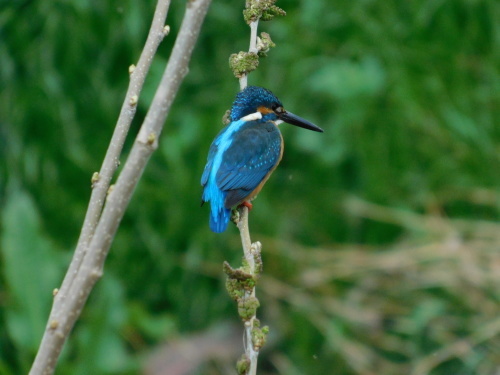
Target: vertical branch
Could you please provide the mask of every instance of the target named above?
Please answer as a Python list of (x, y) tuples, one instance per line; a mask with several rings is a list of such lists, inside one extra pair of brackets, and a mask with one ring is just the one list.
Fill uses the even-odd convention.
[[(250, 32), (251, 30), (250, 38), (249, 53), (257, 54), (258, 53), (257, 42), (257, 34), (259, 19), (255, 19), (257, 20), (251, 22), (249, 26), (250, 26)], [(240, 89), (241, 90), (242, 90), (247, 87), (248, 83), (248, 77), (249, 71), (245, 71), (247, 72), (242, 73), (241, 77), (239, 77)]]
[(238, 222), (237, 221), (237, 226), (240, 232), (241, 239), (244, 252), (244, 256), (246, 261), (252, 269), (254, 266), (254, 258), (250, 255), (251, 241), (248, 223), (248, 216), (249, 211), (247, 206), (242, 206), (239, 210), (240, 214)]
[[(243, 248), (244, 258), (247, 264), (247, 272), (254, 280), (255, 272), (255, 259), (252, 253), (252, 246), (248, 222), (249, 210), (247, 206), (242, 206), (239, 210), (240, 215), (237, 224), (240, 234)], [(252, 339), (252, 332), (256, 318), (256, 308), (253, 313), (244, 324), (245, 331), (244, 335), (245, 353), (244, 359), (240, 363), (245, 363), (244, 367), (248, 366), (242, 374), (255, 375), (257, 372), (257, 367), (259, 351), (255, 349)], [(250, 23), (250, 38), (249, 53), (257, 54), (257, 33), (259, 20), (258, 18)], [(250, 290), (244, 291), (244, 300), (249, 301), (256, 300), (255, 283)], [(248, 83), (248, 76), (249, 72), (244, 72), (239, 79), (240, 86), (240, 90), (246, 89)], [(260, 246), (259, 248), (259, 258), (260, 256)]]
[(255, 285), (260, 272), (257, 271), (256, 264), (259, 263), (262, 267), (261, 254), (261, 242), (251, 243), (250, 233), (248, 223), (248, 207), (242, 206), (239, 210), (240, 216), (237, 225), (240, 232), (244, 255), (247, 266), (246, 270), (251, 277), (253, 282), (250, 288), (245, 290), (243, 299), (245, 304), (250, 305), (247, 311), (251, 311), (244, 324), (245, 330), (245, 336), (244, 340), (245, 346), (245, 363), (249, 365), (246, 375), (255, 375), (257, 371), (257, 363), (260, 346), (255, 345), (253, 338), (255, 332), (257, 319), (256, 316), (256, 311), (259, 304), (256, 295)]
[[(242, 206), (238, 209), (239, 215), (236, 222), (240, 233), (244, 255), (244, 266), (238, 269), (234, 269), (225, 261), (224, 266), (224, 272), (228, 275), (226, 286), (231, 297), (238, 302), (238, 313), (244, 322), (245, 330), (245, 352), (237, 364), (238, 375), (255, 375), (257, 371), (257, 363), (259, 351), (265, 343), (269, 327), (260, 327), (260, 323), (256, 316), (259, 301), (256, 297), (255, 286), (262, 270), (261, 247), (260, 242), (251, 243), (248, 221), (248, 207)], [(248, 82), (248, 74), (257, 68), (259, 61), (259, 56), (264, 55), (269, 49), (274, 46), (268, 34), (262, 33), (262, 39), (257, 36), (258, 25), (261, 18), (269, 20), (278, 15), (285, 15), (284, 11), (274, 5), (277, 0), (247, 0), (245, 9), (243, 13), (246, 21), (250, 27), (250, 40), (249, 51), (231, 55), (230, 60), (230, 66), (235, 76), (239, 78), (240, 90), (246, 89)]]
[(257, 53), (258, 52), (257, 43), (257, 31), (258, 27), (259, 19), (255, 19), (257, 20), (251, 22), (250, 25), (251, 33), (250, 37), (250, 41), (249, 52), (253, 53)]
[[(111, 244), (134, 190), (151, 155), (158, 145), (158, 138), (161, 133), (168, 112), (180, 85), (188, 70), (189, 61), (202, 24), (211, 0), (192, 0), (187, 3), (187, 7), (181, 27), (168, 63), (147, 115), (113, 191), (109, 193), (104, 209), (98, 219), (94, 235), (89, 229), (90, 237), (80, 242), (89, 244), (83, 248), (82, 258), (77, 259), (77, 266), (71, 267), (64, 281), (69, 280), (65, 289), (65, 295), (63, 301), (54, 303), (40, 347), (29, 375), (49, 375), (53, 373), (62, 348), (82, 310), (91, 291), (103, 273), (104, 264)], [(158, 1), (167, 4), (169, 0)], [(137, 103), (137, 96), (131, 101)], [(102, 207), (104, 201), (99, 203)], [(56, 300), (61, 297), (56, 295)]]

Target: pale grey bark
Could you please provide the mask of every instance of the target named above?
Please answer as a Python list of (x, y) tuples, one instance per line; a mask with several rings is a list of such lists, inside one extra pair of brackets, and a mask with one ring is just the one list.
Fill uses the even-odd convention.
[[(260, 256), (261, 245), (259, 241), (252, 245), (251, 241), (248, 223), (248, 208), (244, 206), (240, 210), (240, 218), (237, 225), (240, 232), (244, 256), (249, 268), (249, 274), (255, 275), (256, 271), (255, 264), (255, 252), (258, 251)], [(250, 365), (247, 374), (250, 375), (255, 375), (257, 372), (257, 367), (259, 350), (255, 350), (252, 340), (252, 332), (254, 324), (257, 315), (253, 315), (250, 320), (245, 322), (245, 335), (244, 339), (245, 349), (245, 354), (250, 362)], [(250, 39), (249, 52), (258, 53), (257, 42), (257, 34), (259, 19), (250, 23)], [(244, 74), (239, 80), (240, 84), (240, 89), (242, 90), (248, 85), (248, 74)], [(250, 293), (245, 293), (245, 298), (250, 297), (255, 297), (255, 286)]]
[(104, 263), (113, 239), (135, 188), (153, 151), (157, 148), (159, 136), (171, 105), (180, 85), (188, 70), (188, 66), (194, 46), (211, 0), (194, 0), (188, 1), (183, 21), (170, 58), (148, 113), (121, 173), (111, 192), (106, 196), (111, 178), (118, 165), (119, 156), (132, 119), (143, 82), (159, 43), (167, 31), (164, 24), (170, 0), (159, 0), (148, 40), (137, 66), (131, 74), (131, 83), (107, 154), (100, 173), (93, 178), (94, 189), (75, 254), (60, 290), (55, 293), (53, 306), (40, 347), (29, 375), (49, 375), (53, 373), (62, 348), (82, 310), (90, 293), (98, 279), (102, 276)]

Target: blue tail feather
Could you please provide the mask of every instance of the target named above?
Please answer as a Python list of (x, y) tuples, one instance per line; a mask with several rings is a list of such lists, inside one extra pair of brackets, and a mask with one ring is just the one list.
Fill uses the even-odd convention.
[(219, 189), (213, 179), (209, 179), (207, 184), (204, 188), (202, 200), (206, 202), (210, 201), (211, 211), (209, 217), (209, 224), (210, 228), (213, 232), (220, 233), (225, 231), (228, 225), (231, 215), (231, 210), (225, 207), (224, 203), (225, 199), (227, 193), (224, 192)]
[(220, 233), (225, 231), (228, 225), (229, 220), (231, 215), (231, 210), (224, 208), (220, 208), (215, 212), (211, 211), (210, 215), (209, 224), (210, 228), (213, 232)]

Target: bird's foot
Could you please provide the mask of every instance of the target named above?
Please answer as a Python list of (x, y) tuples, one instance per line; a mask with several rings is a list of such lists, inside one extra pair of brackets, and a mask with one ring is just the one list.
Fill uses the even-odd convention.
[(250, 203), (251, 202), (245, 201), (239, 205), (235, 208), (232, 209), (231, 216), (231, 221), (237, 225), (240, 219), (240, 214), (239, 209), (242, 207), (247, 207), (250, 212), (254, 206)]
[(240, 214), (238, 210), (239, 209), (232, 209), (231, 216), (231, 220), (233, 223), (237, 225), (240, 219)]
[(251, 211), (253, 207), (252, 203), (249, 202), (249, 201), (245, 201), (241, 203), (238, 207), (239, 208), (244, 206), (247, 207), (249, 211)]

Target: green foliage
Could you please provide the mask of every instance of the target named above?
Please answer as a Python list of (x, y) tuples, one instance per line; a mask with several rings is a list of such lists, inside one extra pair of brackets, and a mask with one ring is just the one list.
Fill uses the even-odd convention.
[(52, 290), (62, 275), (62, 270), (51, 248), (51, 243), (43, 235), (40, 226), (40, 219), (33, 201), (26, 193), (17, 189), (7, 194), (7, 201), (3, 211), (3, 222), (1, 242), (3, 274), (5, 278), (6, 287), (9, 292), (9, 297), (5, 302), (5, 324), (13, 344), (18, 350), (21, 355), (16, 359), (25, 370), (30, 363), (31, 357), (37, 350), (40, 338), (44, 331), (50, 306)]
[[(499, 6), (495, 0), (353, 1), (278, 1), (288, 15), (260, 25), (259, 31), (268, 32), (276, 46), (249, 77), (249, 83), (269, 87), (289, 109), (321, 126), (326, 132), (319, 134), (281, 125), (286, 145), (283, 161), (257, 199), (250, 217), (252, 239), (262, 241), (264, 270), (258, 286), (259, 318), (272, 329), (260, 360), (262, 374), (492, 374), (499, 366), (498, 279), (500, 152)], [(154, 2), (114, 1), (0, 1), (0, 272), (0, 374), (27, 373), (50, 310), (53, 289), (58, 287), (77, 240), (90, 192), (91, 175), (100, 168), (127, 86), (129, 65), (136, 62), (147, 34)], [(101, 279), (66, 347), (57, 372), (61, 374), (134, 374), (147, 364), (147, 354), (163, 342), (209, 329), (224, 320), (239, 321), (236, 310), (224, 287), (223, 260), (236, 265), (242, 256), (236, 227), (219, 236), (208, 231), (208, 207), (199, 208), (201, 174), (210, 142), (222, 126), (221, 119), (239, 87), (226, 64), (230, 54), (248, 47), (249, 31), (241, 13), (245, 2), (213, 1), (186, 79), (153, 156), (122, 223)], [(172, 46), (184, 8), (173, 1), (168, 19), (172, 31), (160, 47), (138, 105), (138, 112), (122, 162), (152, 98)], [(199, 374), (224, 373), (224, 369), (203, 365)]]

